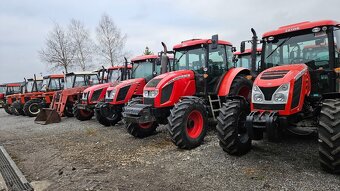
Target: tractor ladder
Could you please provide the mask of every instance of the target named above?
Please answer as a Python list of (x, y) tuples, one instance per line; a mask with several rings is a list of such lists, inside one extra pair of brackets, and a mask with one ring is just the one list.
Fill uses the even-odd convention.
[(216, 120), (216, 115), (220, 114), (218, 113), (221, 107), (221, 103), (220, 98), (218, 95), (208, 95), (208, 98), (211, 112), (214, 120)]

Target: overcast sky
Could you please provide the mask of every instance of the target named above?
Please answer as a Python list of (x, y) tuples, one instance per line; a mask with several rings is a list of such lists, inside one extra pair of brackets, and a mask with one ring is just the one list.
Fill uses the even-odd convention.
[(287, 0), (283, 1), (263, 0), (241, 0), (237, 1), (215, 0), (102, 0), (95, 1), (89, 0), (0, 0), (0, 82), (19, 81), (25, 77), (29, 77), (36, 73), (48, 74), (46, 65), (40, 61), (37, 51), (44, 47), (44, 42), (47, 34), (53, 27), (54, 21), (62, 25), (67, 25), (72, 18), (82, 21), (91, 30), (93, 37), (95, 28), (102, 14), (106, 13), (111, 16), (116, 24), (127, 37), (126, 50), (130, 51), (133, 56), (140, 55), (144, 50), (145, 46), (149, 46), (152, 51), (156, 53), (161, 49), (161, 40), (171, 47), (183, 40), (195, 38), (209, 38), (214, 34), (218, 34), (220, 39), (231, 41), (239, 49), (240, 41), (251, 38), (250, 28), (254, 27), (260, 36), (263, 32), (275, 29), (280, 26), (304, 21), (329, 19), (340, 20), (339, 8), (340, 0)]

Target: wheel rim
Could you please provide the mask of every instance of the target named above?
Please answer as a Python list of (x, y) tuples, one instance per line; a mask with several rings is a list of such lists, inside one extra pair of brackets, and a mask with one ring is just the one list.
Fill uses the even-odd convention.
[(238, 140), (242, 143), (246, 143), (249, 139), (248, 133), (246, 128), (245, 127), (245, 121), (247, 114), (245, 112), (241, 112), (239, 115), (238, 126), (238, 131), (237, 129), (238, 136)]
[(148, 122), (150, 123), (139, 123), (139, 127), (144, 128), (142, 129), (147, 129), (151, 127), (153, 122)]
[(247, 99), (248, 101), (250, 98), (250, 88), (246, 86), (243, 86), (239, 91), (238, 95), (239, 95)]
[(91, 115), (91, 112), (83, 110), (79, 110), (81, 116), (88, 117)]
[(200, 111), (194, 110), (189, 114), (187, 119), (186, 130), (189, 137), (195, 139), (199, 137), (203, 130), (203, 117)]
[(39, 113), (40, 112), (40, 108), (39, 108), (38, 104), (34, 103), (30, 105), (29, 109), (30, 113), (34, 115)]

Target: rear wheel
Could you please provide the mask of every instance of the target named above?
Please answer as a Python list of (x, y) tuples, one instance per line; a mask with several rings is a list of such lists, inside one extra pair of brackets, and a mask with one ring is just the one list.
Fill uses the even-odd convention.
[(5, 104), (3, 108), (4, 108), (5, 112), (11, 115), (13, 114), (11, 111), (10, 106), (7, 104)]
[(203, 141), (207, 131), (208, 126), (207, 121), (207, 111), (205, 107), (205, 104), (203, 100), (199, 98), (185, 98), (176, 104), (172, 110), (170, 115), (168, 119), (169, 124), (168, 126), (168, 130), (170, 134), (172, 142), (177, 146), (182, 149), (191, 149), (201, 145)]
[(23, 111), (25, 114), (26, 115), (30, 117), (36, 117), (40, 112), (41, 108), (40, 107), (41, 102), (42, 104), (42, 100), (40, 99), (33, 99), (31, 100), (30, 100), (24, 104)]
[(76, 118), (81, 121), (86, 121), (92, 119), (92, 118), (94, 114), (94, 112), (93, 111), (89, 111), (81, 109), (79, 109), (76, 107), (75, 106), (73, 113)]
[(16, 101), (12, 103), (11, 108), (12, 113), (17, 116), (21, 115), (25, 115), (23, 109), (22, 111), (22, 106), (20, 102), (18, 101)]
[[(156, 122), (152, 122), (148, 123), (127, 123), (126, 126), (128, 133), (134, 136), (135, 137), (142, 138), (147, 137), (153, 134), (158, 126), (158, 123)], [(143, 101), (139, 98), (133, 98), (128, 104), (128, 106), (131, 106), (142, 102)]]
[(340, 99), (325, 99), (323, 103), (320, 114), (319, 121), (318, 138), (319, 136), (319, 160), (322, 168), (327, 171), (333, 173), (340, 174)]
[(251, 140), (245, 127), (245, 122), (246, 118), (250, 111), (250, 108), (246, 101), (241, 99), (237, 99), (233, 100), (227, 100), (223, 105), (220, 110), (220, 114), (217, 118), (218, 123), (216, 128), (220, 146), (229, 154), (234, 155), (241, 155), (247, 153), (251, 148)]

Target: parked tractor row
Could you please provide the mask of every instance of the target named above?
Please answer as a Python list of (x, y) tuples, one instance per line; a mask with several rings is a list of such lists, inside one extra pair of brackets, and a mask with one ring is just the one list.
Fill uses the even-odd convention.
[[(266, 139), (275, 142), (280, 141), (284, 133), (303, 135), (318, 134), (320, 162), (322, 168), (332, 173), (340, 173), (340, 22), (326, 20), (325, 21), (305, 22), (285, 26), (263, 34), (261, 40), (252, 28), (252, 39), (242, 42), (239, 53), (228, 40), (220, 40), (216, 34), (210, 39), (194, 39), (180, 42), (170, 50), (162, 42), (163, 50), (157, 55), (143, 55), (127, 60), (119, 66), (101, 69), (95, 72), (74, 72), (63, 75), (49, 75), (40, 79), (36, 77), (26, 80), (23, 87), (10, 84), (0, 86), (2, 92), (6, 93), (6, 101), (3, 105), (7, 113), (17, 115), (25, 115), (36, 118), (36, 123), (47, 124), (60, 122), (63, 116), (76, 118), (81, 121), (89, 120), (95, 116), (96, 120), (104, 126), (113, 126), (123, 120), (128, 133), (137, 138), (143, 138), (153, 135), (159, 125), (166, 125), (172, 142), (180, 149), (192, 149), (201, 145), (210, 126), (216, 126), (217, 133), (221, 148), (230, 155), (243, 155), (251, 150), (252, 141)], [(251, 44), (251, 49), (244, 49), (247, 42)], [(258, 48), (258, 43), (263, 46)]]

